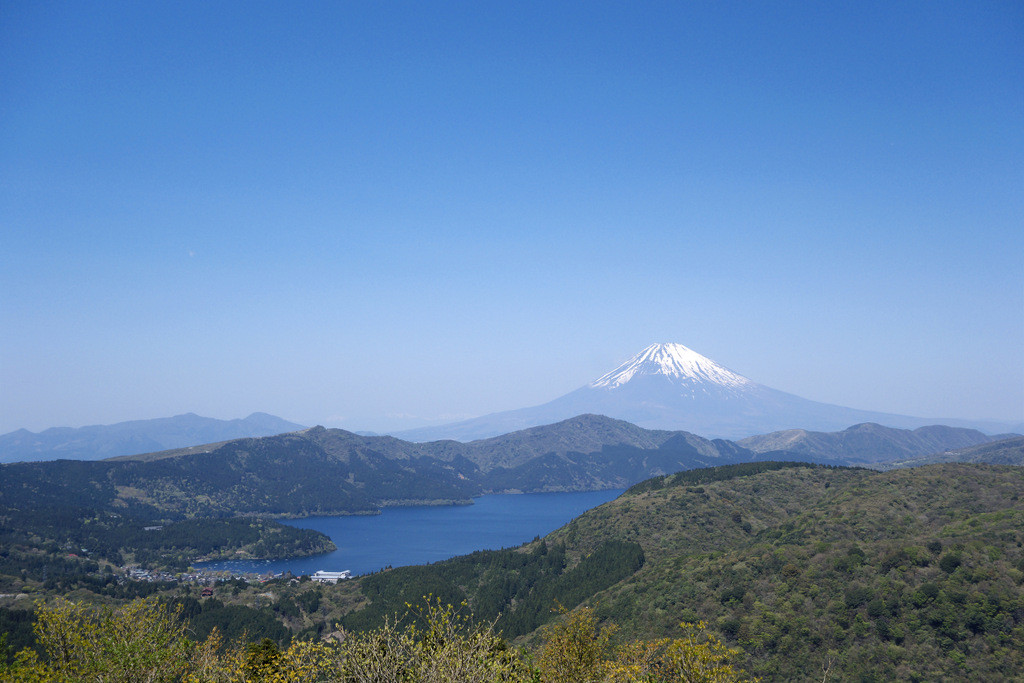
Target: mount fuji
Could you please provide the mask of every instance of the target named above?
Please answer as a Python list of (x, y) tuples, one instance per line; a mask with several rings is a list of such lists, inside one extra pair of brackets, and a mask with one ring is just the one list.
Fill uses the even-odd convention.
[[(680, 344), (666, 343), (649, 346), (616, 368), (577, 390), (542, 405), (497, 413), (447, 425), (395, 432), (395, 436), (416, 441), (447, 439), (466, 441), (494, 436), (530, 427), (552, 423), (585, 413), (599, 414), (627, 421), (649, 429), (685, 430), (705, 437), (734, 439), (794, 428), (821, 431), (837, 431), (859, 423), (872, 422), (892, 427), (913, 428), (936, 424), (936, 420), (860, 410), (813, 401), (759, 384)], [(941, 420), (942, 424), (998, 431), (1006, 426), (963, 420)]]

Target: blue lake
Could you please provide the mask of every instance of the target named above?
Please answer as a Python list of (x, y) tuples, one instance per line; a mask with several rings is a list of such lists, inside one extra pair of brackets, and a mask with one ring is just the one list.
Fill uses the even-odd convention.
[(590, 492), (486, 495), (474, 500), (474, 505), (425, 507), (385, 508), (381, 515), (316, 517), (283, 521), (292, 526), (317, 530), (329, 536), (339, 549), (331, 553), (312, 557), (263, 561), (227, 561), (200, 563), (196, 566), (205, 569), (266, 573), (290, 571), (296, 575), (311, 574), (319, 570), (333, 571), (350, 570), (356, 575), (374, 572), (389, 565), (394, 567), (435, 562), (478, 550), (514, 547), (557, 529), (585, 511), (617, 497), (622, 489)]

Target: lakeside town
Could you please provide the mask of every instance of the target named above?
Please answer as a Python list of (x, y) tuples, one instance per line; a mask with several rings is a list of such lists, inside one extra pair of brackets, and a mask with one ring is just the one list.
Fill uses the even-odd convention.
[(299, 582), (305, 576), (315, 583), (332, 584), (352, 578), (352, 574), (350, 570), (336, 571), (319, 570), (310, 575), (294, 575), (291, 571), (258, 573), (254, 572), (232, 572), (224, 570), (194, 570), (174, 573), (157, 570), (151, 570), (140, 567), (125, 567), (121, 576), (125, 579), (134, 581), (178, 583), (207, 584), (237, 580), (241, 580), (247, 583), (262, 583), (277, 579), (292, 579)]

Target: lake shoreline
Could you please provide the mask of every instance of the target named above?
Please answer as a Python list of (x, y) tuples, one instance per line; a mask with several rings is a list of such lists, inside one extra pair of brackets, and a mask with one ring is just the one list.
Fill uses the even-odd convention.
[(224, 571), (236, 574), (261, 574), (290, 572), (294, 576), (310, 575), (319, 570), (351, 570), (355, 576), (377, 572), (384, 568), (432, 563), (477, 551), (516, 547), (555, 530), (580, 514), (618, 496), (622, 488), (602, 491), (488, 494), (464, 501), (432, 502), (426, 505), (386, 505), (376, 514), (315, 515), (281, 521), (289, 525), (316, 530), (327, 535), (338, 548), (334, 551), (314, 556), (250, 560), (221, 560), (195, 563), (195, 567), (204, 571)]

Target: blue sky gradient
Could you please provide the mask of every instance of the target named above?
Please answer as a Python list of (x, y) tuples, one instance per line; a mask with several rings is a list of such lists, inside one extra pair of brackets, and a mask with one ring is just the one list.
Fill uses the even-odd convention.
[(652, 342), (680, 342), (759, 382), (818, 401), (911, 415), (1024, 421), (1024, 6), (1017, 2), (370, 3), (12, 2), (0, 4), (0, 432), (112, 422), (190, 412), (226, 419), (264, 410), (302, 423), (384, 430), (538, 404), (584, 385)]

